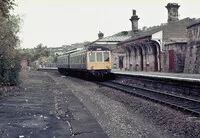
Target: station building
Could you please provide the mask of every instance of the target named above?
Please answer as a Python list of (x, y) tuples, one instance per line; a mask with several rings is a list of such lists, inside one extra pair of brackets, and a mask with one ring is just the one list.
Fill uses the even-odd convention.
[(138, 28), (138, 24), (139, 18), (135, 10), (132, 11), (132, 15), (130, 19), (132, 27), (131, 31), (122, 31), (118, 33), (111, 36), (105, 37), (103, 33), (99, 31), (98, 39), (92, 42), (85, 45), (85, 47), (94, 45), (98, 45), (105, 46), (112, 50), (112, 56), (113, 68), (119, 68), (124, 70), (135, 71), (147, 71), (160, 72), (191, 73), (200, 73), (200, 50), (199, 46), (200, 40), (199, 38), (200, 34), (200, 20), (197, 24), (197, 21), (200, 19), (190, 18), (179, 19), (178, 9), (181, 6), (176, 3), (167, 3), (166, 7), (168, 15), (167, 23), (155, 26), (150, 27), (142, 30)]
[(119, 43), (118, 45), (123, 48), (126, 54), (123, 61), (125, 65), (125, 70), (140, 71), (149, 71), (172, 72), (183, 72), (185, 63), (187, 47), (187, 27), (196, 21), (195, 19), (186, 18), (179, 20), (178, 15), (178, 10), (180, 6), (176, 3), (168, 3), (166, 7), (168, 11), (168, 23), (152, 27), (142, 31), (138, 29), (138, 22), (139, 18), (136, 14), (136, 10), (133, 10), (133, 14), (130, 20), (132, 24), (132, 37), (129, 39)]

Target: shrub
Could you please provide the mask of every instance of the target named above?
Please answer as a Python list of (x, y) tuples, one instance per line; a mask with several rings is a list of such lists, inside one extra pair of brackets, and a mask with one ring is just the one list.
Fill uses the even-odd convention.
[(6, 58), (1, 58), (0, 61), (0, 79), (1, 85), (5, 85), (8, 86), (13, 85), (17, 85), (19, 82), (19, 74), (21, 67), (20, 61), (21, 61), (19, 57), (14, 57), (16, 58), (4, 59)]

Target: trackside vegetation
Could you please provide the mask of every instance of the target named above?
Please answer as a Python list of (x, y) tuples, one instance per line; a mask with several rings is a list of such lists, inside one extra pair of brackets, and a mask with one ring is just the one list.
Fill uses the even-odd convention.
[(0, 0), (0, 86), (6, 86), (17, 85), (19, 81), (19, 74), (21, 67), (21, 57), (16, 50), (20, 43), (19, 37), (17, 35), (20, 29), (20, 24), (21, 20), (19, 16), (13, 15), (11, 13), (16, 5), (14, 0)]

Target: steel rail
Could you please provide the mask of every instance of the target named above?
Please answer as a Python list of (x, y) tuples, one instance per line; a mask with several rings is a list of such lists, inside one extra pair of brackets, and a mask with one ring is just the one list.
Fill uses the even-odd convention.
[(105, 82), (99, 82), (100, 85), (108, 86), (109, 87), (123, 91), (134, 95), (148, 99), (165, 104), (171, 106), (181, 109), (186, 111), (191, 112), (197, 115), (200, 115), (200, 101), (198, 100), (187, 97), (174, 94), (163, 92), (156, 90), (146, 88), (142, 87), (135, 86), (131, 86), (116, 82), (112, 81), (107, 81)]

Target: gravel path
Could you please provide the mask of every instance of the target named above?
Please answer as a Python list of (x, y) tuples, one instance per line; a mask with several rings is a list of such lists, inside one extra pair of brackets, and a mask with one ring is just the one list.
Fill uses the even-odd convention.
[(56, 77), (56, 81), (62, 81), (67, 87), (67, 89), (70, 89), (77, 98), (83, 103), (96, 119), (101, 126), (105, 130), (109, 137), (114, 138), (134, 138), (143, 137), (156, 138), (189, 137), (200, 137), (200, 118), (193, 116), (185, 114), (169, 107), (164, 106), (132, 96), (123, 93), (119, 91), (104, 87), (99, 86), (93, 83), (75, 78), (67, 77), (62, 77)]
[(57, 78), (51, 75), (48, 76), (49, 73), (43, 72), (33, 71), (23, 73), (26, 77), (22, 79), (23, 81), (20, 88), (15, 87), (11, 88), (9, 86), (9, 90), (4, 91), (0, 97), (0, 138), (72, 138), (107, 138), (107, 135), (91, 114), (85, 107), (76, 97), (67, 86), (68, 85), (63, 85), (63, 81), (55, 81)]
[(54, 96), (55, 96), (54, 92), (50, 88), (52, 80), (49, 78), (45, 77), (44, 73), (36, 72), (38, 73), (32, 72), (28, 72), (26, 80), (24, 77), (24, 81), (21, 85), (20, 89), (21, 88), (19, 92), (15, 91), (14, 89), (6, 92), (7, 93), (14, 93), (14, 95), (11, 94), (11, 97), (3, 97), (0, 100), (0, 137), (3, 138), (38, 138), (43, 137), (41, 138), (60, 137), (70, 137), (69, 130), (67, 123), (58, 118), (57, 118), (55, 105), (57, 101), (54, 101)]

